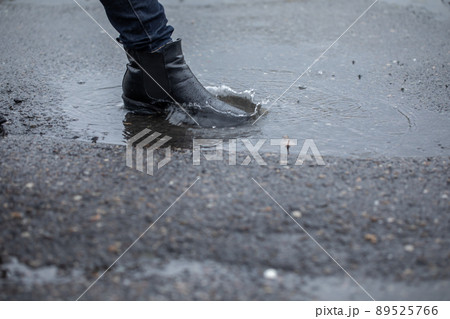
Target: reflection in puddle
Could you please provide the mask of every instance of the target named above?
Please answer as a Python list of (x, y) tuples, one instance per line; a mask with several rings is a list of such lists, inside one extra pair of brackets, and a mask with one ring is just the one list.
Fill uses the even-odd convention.
[(224, 109), (220, 110), (212, 107), (208, 104), (200, 105), (193, 103), (185, 103), (181, 104), (161, 102), (163, 103), (152, 104), (151, 108), (145, 108), (139, 107), (135, 109), (128, 108), (133, 114), (146, 116), (151, 115), (155, 118), (159, 117), (159, 121), (165, 122), (170, 126), (177, 126), (189, 128), (218, 128), (242, 126), (253, 122), (260, 114), (260, 105), (253, 102), (253, 97), (246, 92), (238, 93), (226, 87), (220, 89), (215, 87), (211, 89), (219, 99), (224, 101), (237, 109), (246, 112), (243, 114), (234, 114), (228, 110)]
[[(252, 122), (250, 121), (240, 127), (227, 126), (223, 127), (203, 128), (197, 126), (184, 111), (179, 109), (176, 105), (170, 105), (168, 113), (159, 114), (143, 111), (131, 111), (126, 114), (123, 122), (124, 128), (124, 138), (127, 140), (141, 131), (146, 128), (159, 132), (172, 138), (167, 144), (173, 147), (180, 148), (191, 148), (193, 138), (211, 138), (212, 132), (214, 138), (221, 138), (228, 139), (242, 137), (241, 131), (245, 126), (250, 126)], [(253, 96), (251, 91), (246, 91), (241, 93), (234, 91), (230, 88), (224, 86), (220, 88), (216, 87), (208, 87), (209, 90), (220, 99), (245, 111), (250, 114), (254, 113), (258, 115), (259, 104), (253, 102)]]
[(160, 115), (140, 113), (138, 112), (128, 112), (123, 121), (123, 132), (125, 140), (127, 140), (140, 132), (146, 128), (148, 128), (154, 131), (170, 136), (172, 139), (166, 144), (177, 148), (189, 148), (192, 142), (192, 133), (187, 126), (179, 126), (171, 124)]

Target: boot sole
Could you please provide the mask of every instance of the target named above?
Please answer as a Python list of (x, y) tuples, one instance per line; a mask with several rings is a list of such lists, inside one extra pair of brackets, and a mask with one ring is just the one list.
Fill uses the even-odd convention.
[(152, 104), (151, 103), (143, 102), (135, 100), (129, 98), (122, 94), (122, 98), (124, 103), (124, 107), (132, 111), (144, 111), (154, 113), (162, 113), (166, 110), (165, 106), (166, 102), (156, 102)]

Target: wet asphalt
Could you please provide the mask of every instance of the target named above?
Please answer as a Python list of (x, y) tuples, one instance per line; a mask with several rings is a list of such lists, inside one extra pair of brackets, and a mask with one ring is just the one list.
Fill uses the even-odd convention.
[[(69, 96), (92, 78), (110, 77), (119, 81), (126, 59), (108, 38), (70, 1), (2, 0), (0, 4), (1, 43), (0, 58), (0, 112), (8, 121), (4, 126), (9, 135), (0, 138), (0, 300), (75, 300), (146, 230), (151, 227), (80, 300), (370, 300), (450, 300), (449, 234), (450, 188), (448, 130), (439, 122), (424, 134), (417, 130), (416, 156), (392, 156), (381, 146), (379, 154), (360, 152), (357, 157), (324, 155), (325, 167), (308, 160), (301, 166), (294, 166), (295, 154), (290, 154), (288, 167), (278, 165), (278, 154), (266, 152), (262, 155), (267, 165), (230, 166), (226, 158), (218, 161), (202, 161), (200, 166), (192, 166), (192, 151), (187, 148), (174, 148), (171, 162), (150, 176), (125, 166), (125, 145), (107, 144), (90, 132), (73, 131), (76, 113), (68, 114), (64, 106)], [(356, 70), (341, 73), (358, 84), (346, 93), (357, 96), (364, 86), (374, 96), (387, 96), (414, 115), (427, 115), (448, 120), (449, 77), (448, 4), (438, 0), (429, 2), (379, 1), (373, 10), (337, 49), (350, 64), (355, 54), (367, 61)], [(218, 2), (186, 1), (167, 1), (166, 10), (180, 37), (184, 39), (186, 53), (204, 83), (232, 82), (240, 89), (247, 89), (256, 68), (241, 69), (233, 76), (229, 66), (237, 62), (225, 57), (222, 64), (214, 63), (214, 51), (204, 43), (213, 43), (235, 57), (239, 46), (226, 45), (236, 38), (248, 54), (238, 56), (251, 65), (252, 38), (262, 52), (276, 42), (277, 32), (286, 32), (286, 37), (304, 41), (306, 49), (300, 53), (287, 50), (281, 63), (289, 70), (289, 56), (305, 55), (310, 62), (372, 2), (368, 1), (285, 1), (251, 1), (244, 3), (229, 0)], [(374, 37), (390, 60), (399, 59), (377, 73), (379, 57), (371, 39), (359, 34), (394, 23), (385, 36)], [(80, 2), (113, 34), (98, 1)], [(308, 78), (336, 91), (345, 90), (343, 82), (319, 78), (316, 72)], [(326, 72), (340, 60), (330, 52), (320, 69)], [(284, 112), (274, 110), (259, 124), (262, 130)], [(270, 91), (271, 79), (264, 78), (262, 87), (255, 90), (263, 96), (280, 90)], [(418, 64), (405, 63), (397, 57), (405, 55), (412, 59), (412, 51), (422, 62)], [(278, 73), (272, 72), (275, 87), (287, 87)], [(272, 68), (269, 62), (256, 64), (262, 70)], [(281, 11), (279, 16), (269, 14), (271, 6)], [(237, 163), (241, 163), (249, 153), (238, 154)], [(403, 148), (399, 139), (389, 148)], [(311, 19), (296, 21), (296, 13)], [(353, 276), (354, 282), (337, 264)], [(245, 20), (246, 9), (250, 18)]]

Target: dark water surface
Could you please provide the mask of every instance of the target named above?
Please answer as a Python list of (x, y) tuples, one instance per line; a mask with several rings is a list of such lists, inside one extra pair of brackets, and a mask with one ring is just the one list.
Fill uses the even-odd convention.
[[(130, 112), (124, 108), (121, 99), (120, 77), (110, 79), (91, 79), (84, 83), (71, 87), (63, 108), (73, 120), (69, 126), (80, 139), (88, 140), (94, 137), (99, 137), (99, 142), (118, 144), (125, 144), (127, 139), (146, 127), (173, 137), (172, 144), (178, 147), (190, 147), (193, 138), (205, 138), (230, 139), (249, 138), (255, 142), (259, 139), (276, 139), (287, 135), (291, 139), (298, 139), (300, 144), (304, 139), (312, 138), (323, 155), (370, 157), (380, 155), (395, 156), (446, 155), (450, 154), (449, 136), (450, 118), (439, 113), (393, 104), (385, 99), (374, 97), (360, 99), (331, 88), (306, 86), (301, 89), (297, 86), (277, 103), (271, 106), (269, 99), (256, 99), (251, 91), (236, 92), (227, 87), (207, 87), (212, 92), (218, 94), (220, 98), (242, 108), (253, 109), (258, 104), (262, 105), (263, 111), (270, 107), (265, 115), (254, 124), (250, 122), (246, 125), (228, 128), (201, 128), (193, 124), (180, 125), (174, 118), (189, 119), (181, 110), (167, 117)], [(269, 150), (269, 140), (262, 148)]]

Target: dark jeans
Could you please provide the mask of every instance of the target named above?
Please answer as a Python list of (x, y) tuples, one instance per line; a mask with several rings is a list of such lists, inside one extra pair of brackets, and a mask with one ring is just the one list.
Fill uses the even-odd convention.
[(163, 6), (156, 0), (100, 0), (104, 7), (107, 15), (112, 25), (120, 34), (119, 39), (126, 49), (138, 49), (136, 50), (147, 49), (151, 51), (156, 50), (171, 41), (171, 35), (174, 30), (172, 26), (168, 25)]

